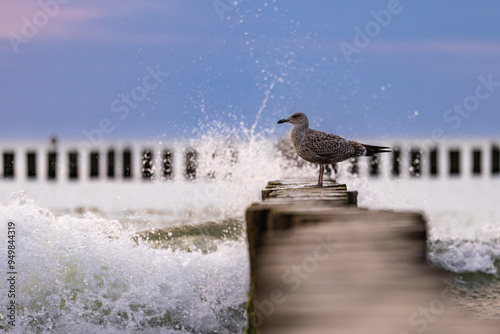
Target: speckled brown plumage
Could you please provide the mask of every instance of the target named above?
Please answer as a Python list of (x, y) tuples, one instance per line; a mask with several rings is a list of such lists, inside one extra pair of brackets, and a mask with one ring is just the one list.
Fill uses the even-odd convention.
[(371, 156), (378, 153), (386, 152), (390, 152), (389, 147), (376, 146), (363, 144), (355, 141), (349, 141), (339, 136), (316, 130), (310, 129), (307, 116), (303, 113), (296, 113), (285, 119), (278, 121), (278, 124), (288, 122), (293, 124), (290, 134), (290, 138), (292, 145), (299, 156), (305, 160), (314, 163), (320, 164), (320, 173), (317, 186), (322, 186), (322, 181), (324, 166), (322, 165), (337, 163), (353, 157), (364, 156)]

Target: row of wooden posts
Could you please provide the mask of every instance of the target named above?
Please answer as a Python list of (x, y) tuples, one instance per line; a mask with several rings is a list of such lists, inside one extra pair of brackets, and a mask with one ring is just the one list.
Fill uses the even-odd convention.
[[(440, 161), (446, 160), (448, 166), (446, 175), (455, 176), (459, 176), (464, 173), (468, 172), (473, 175), (478, 176), (487, 174), (496, 175), (500, 174), (500, 150), (498, 146), (492, 146), (490, 154), (490, 164), (485, 163), (484, 155), (488, 153), (477, 147), (470, 152), (465, 152), (458, 148), (449, 149), (447, 152), (441, 152), (435, 147), (424, 153), (421, 149), (414, 148), (409, 151), (409, 159), (408, 174), (413, 177), (418, 177), (425, 173), (436, 178), (439, 174), (439, 167)], [(400, 147), (394, 147), (392, 154), (392, 160), (390, 173), (396, 177), (402, 175), (402, 156)], [(369, 175), (376, 176), (380, 174), (380, 169), (379, 162), (380, 156), (373, 156), (369, 168)], [(464, 160), (461, 155), (470, 154), (469, 166), (465, 166)], [(358, 169), (355, 159), (350, 171), (357, 175)], [(428, 170), (423, 170), (422, 161), (427, 160), (427, 166)], [(444, 159), (439, 159), (440, 153), (445, 155)]]
[[(146, 180), (174, 180), (174, 159), (182, 159), (181, 166), (176, 170), (185, 179), (193, 180), (200, 177), (199, 162), (200, 158), (211, 159), (214, 155), (201, 155), (193, 146), (177, 151), (165, 148), (160, 150), (132, 148), (128, 147), (118, 148), (111, 147), (106, 150), (95, 149), (81, 154), (75, 149), (64, 150), (53, 148), (42, 151), (28, 148), (24, 150), (3, 149), (0, 145), (0, 174), (4, 180), (23, 178), (30, 180), (55, 180), (62, 178), (77, 180), (83, 177), (90, 179), (129, 179), (140, 178)], [(353, 174), (367, 174), (373, 177), (384, 175), (395, 177), (407, 176), (414, 177), (426, 176), (435, 177), (447, 175), (453, 177), (465, 174), (475, 176), (500, 176), (500, 145), (492, 144), (486, 146), (463, 149), (456, 147), (433, 147), (429, 149), (412, 148), (408, 149), (394, 144), (392, 153), (376, 156), (364, 163), (359, 159), (351, 159), (346, 172)], [(293, 158), (293, 153), (284, 155)], [(233, 155), (237, 157), (237, 151)]]
[[(3, 178), (9, 180), (19, 177), (25, 177), (29, 180), (43, 179), (50, 180), (56, 180), (61, 177), (66, 177), (70, 180), (77, 180), (82, 178), (81, 168), (84, 164), (80, 161), (87, 158), (87, 175), (89, 179), (133, 179), (137, 175), (146, 180), (154, 179), (156, 171), (154, 152), (148, 149), (142, 151), (140, 157), (141, 165), (136, 164), (136, 156), (131, 148), (125, 148), (119, 151), (111, 147), (105, 153), (94, 150), (89, 152), (87, 157), (75, 150), (66, 151), (66, 157), (61, 156), (65, 153), (50, 149), (46, 154), (32, 150), (28, 150), (25, 155), (25, 167), (23, 175), (17, 172), (16, 154), (12, 151), (4, 151), (2, 155)], [(173, 151), (168, 149), (159, 152), (161, 163), (159, 167), (159, 176), (161, 180), (173, 180)], [(185, 149), (184, 156), (185, 161), (183, 173), (187, 179), (197, 179), (197, 157), (198, 153), (194, 148)], [(40, 163), (40, 159), (45, 159), (45, 163)]]

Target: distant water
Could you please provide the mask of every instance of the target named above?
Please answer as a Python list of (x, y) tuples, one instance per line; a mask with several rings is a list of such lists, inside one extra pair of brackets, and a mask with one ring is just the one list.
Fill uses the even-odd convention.
[[(290, 176), (316, 178), (317, 169), (309, 166), (300, 169), (277, 156), (270, 141), (261, 139), (240, 147), (238, 164), (232, 165), (223, 159), (207, 168), (218, 171), (208, 179), (203, 172), (199, 181), (145, 182), (109, 182), (73, 183), (61, 181), (52, 184), (5, 182), (0, 189), (0, 260), (3, 273), (7, 268), (7, 225), (10, 220), (16, 224), (17, 316), (15, 328), (8, 326), (5, 306), (0, 309), (0, 332), (7, 329), (14, 333), (243, 333), (246, 322), (245, 311), (249, 280), (249, 265), (244, 223), (244, 209), (254, 201), (259, 200), (260, 191), (268, 180)], [(500, 179), (468, 180), (447, 179), (381, 180), (366, 177), (356, 178), (342, 174), (337, 180), (359, 191), (359, 205), (371, 208), (410, 209), (424, 212), (429, 221), (430, 233), (428, 257), (432, 265), (444, 268), (454, 274), (446, 282), (454, 304), (464, 308), (482, 318), (500, 318), (500, 208), (497, 203)], [(198, 146), (201, 152), (211, 152), (213, 143)], [(1, 291), (0, 305), (8, 305), (9, 298)]]

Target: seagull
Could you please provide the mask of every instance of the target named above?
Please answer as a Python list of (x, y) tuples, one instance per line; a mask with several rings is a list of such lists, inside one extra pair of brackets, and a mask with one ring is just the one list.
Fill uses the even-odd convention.
[(312, 129), (309, 128), (309, 122), (307, 116), (303, 113), (299, 112), (293, 114), (287, 118), (279, 120), (277, 124), (287, 123), (291, 123), (293, 126), (289, 133), (292, 145), (298, 155), (303, 159), (309, 162), (318, 164), (320, 165), (318, 183), (314, 187), (323, 187), (323, 181), (324, 165), (338, 163), (353, 157), (366, 156), (373, 156), (378, 153), (391, 152), (390, 147), (368, 145), (353, 141), (348, 141), (340, 136)]

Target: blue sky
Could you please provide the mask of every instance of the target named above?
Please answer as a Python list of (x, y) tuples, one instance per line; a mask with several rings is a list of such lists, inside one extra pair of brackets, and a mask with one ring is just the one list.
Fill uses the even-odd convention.
[(0, 18), (0, 139), (57, 137), (80, 140), (93, 135), (109, 139), (135, 137), (149, 139), (198, 136), (208, 129), (196, 130), (201, 122), (229, 129), (250, 128), (260, 114), (257, 131), (283, 136), (290, 127), (275, 125), (277, 120), (297, 111), (307, 112), (312, 127), (350, 137), (394, 137), (491, 136), (498, 135), (500, 120), (500, 2), (390, 0), (378, 1), (286, 0), (167, 0), (121, 1), (20, 0), (4, 4)]

